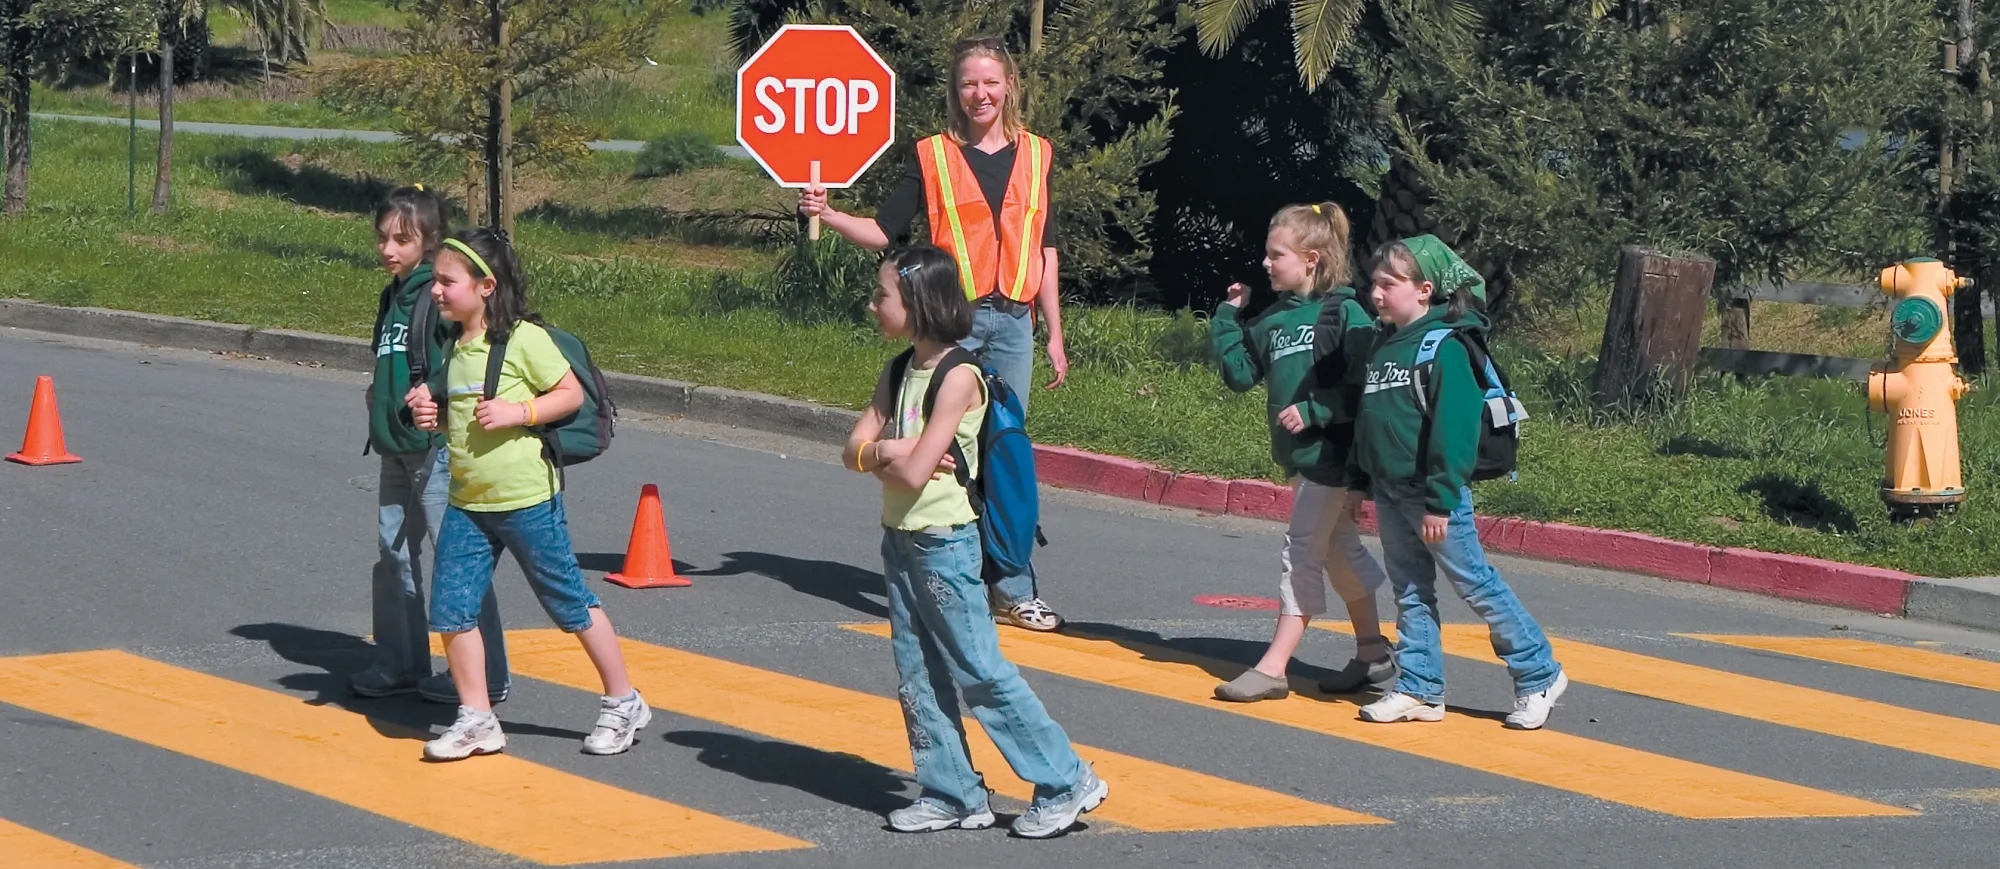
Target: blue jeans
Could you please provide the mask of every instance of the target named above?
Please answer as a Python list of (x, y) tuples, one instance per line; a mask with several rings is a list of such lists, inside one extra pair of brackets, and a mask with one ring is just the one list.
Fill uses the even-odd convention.
[[(381, 468), (378, 484), (378, 559), (373, 572), (372, 591), (373, 631), (376, 648), (376, 667), (391, 677), (417, 680), (432, 675), (421, 564), (423, 543), (435, 543), (447, 504), (447, 451), (439, 447), (427, 453), (381, 455)], [(489, 589), (479, 618), (486, 654), (489, 687), (498, 692), (510, 684), (503, 631), (496, 598)]]
[[(1033, 368), (1036, 348), (1031, 318), (1025, 314), (1017, 317), (986, 307), (976, 307), (972, 333), (959, 345), (974, 353), (985, 366), (993, 368), (1019, 398), (1025, 416), (1034, 387)], [(1036, 574), (1031, 562), (1021, 573), (998, 578), (992, 587), (992, 596), (1000, 606), (1010, 607), (1035, 598), (1038, 593)]]
[(559, 628), (570, 633), (582, 632), (592, 624), (590, 610), (601, 603), (588, 588), (572, 548), (560, 493), (547, 502), (513, 511), (485, 512), (448, 507), (439, 537), (435, 587), (429, 616), (434, 631), (451, 635), (471, 629), (482, 614), (478, 602), (490, 599), (494, 569), (502, 549), (511, 551), (545, 611)]
[(1427, 545), (1420, 536), (1425, 509), (1421, 493), (1396, 497), (1377, 484), (1374, 493), (1385, 565), (1398, 601), (1396, 657), (1401, 673), (1394, 690), (1434, 703), (1442, 702), (1445, 689), (1435, 571), (1440, 566), (1458, 593), (1488, 625), (1493, 651), (1506, 665), (1518, 695), (1541, 691), (1551, 685), (1561, 673), (1545, 634), (1498, 572), (1487, 563), (1475, 526), (1471, 490), (1462, 489), (1460, 506), (1450, 516), (1444, 541)]
[(899, 694), (922, 798), (957, 811), (986, 805), (987, 793), (981, 774), (972, 767), (955, 687), (1018, 777), (1033, 784), (1037, 804), (1064, 797), (1073, 789), (1085, 769), (1064, 731), (1051, 717), (1015, 666), (1000, 654), (996, 627), (987, 608), (986, 591), (979, 573), (982, 556), (978, 522), (951, 528), (915, 532), (885, 529), (882, 545), (894, 656), (899, 676)]

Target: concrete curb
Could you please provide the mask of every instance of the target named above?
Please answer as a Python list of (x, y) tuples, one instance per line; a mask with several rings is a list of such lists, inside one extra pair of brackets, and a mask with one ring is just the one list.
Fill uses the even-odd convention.
[[(2000, 631), (2000, 578), (1931, 579), (1879, 568), (1742, 549), (1712, 547), (1629, 532), (1502, 517), (1480, 518), (1481, 541), (1491, 551), (1597, 568), (1617, 570), (1814, 603)], [(19, 300), (0, 300), (0, 325), (36, 331), (227, 353), (242, 353), (356, 371), (369, 371), (374, 359), (367, 341), (315, 333), (214, 323), (183, 318), (92, 308), (66, 308)], [(1041, 483), (1149, 503), (1282, 522), (1288, 520), (1293, 492), (1286, 486), (1258, 480), (1227, 480), (1168, 471), (1143, 462), (1063, 447), (1037, 446), (1037, 469)], [(797, 400), (608, 371), (604, 374), (621, 406), (650, 413), (769, 431), (830, 443), (842, 443), (859, 413)], [(1371, 535), (1377, 528), (1371, 504), (1364, 506), (1362, 528)]]

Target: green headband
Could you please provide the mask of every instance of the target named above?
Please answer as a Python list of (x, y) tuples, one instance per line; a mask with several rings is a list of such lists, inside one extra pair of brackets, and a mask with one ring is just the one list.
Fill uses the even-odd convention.
[(446, 238), (443, 243), (466, 256), (475, 265), (480, 269), (482, 277), (494, 277), (493, 271), (481, 257), (466, 244), (455, 238)]

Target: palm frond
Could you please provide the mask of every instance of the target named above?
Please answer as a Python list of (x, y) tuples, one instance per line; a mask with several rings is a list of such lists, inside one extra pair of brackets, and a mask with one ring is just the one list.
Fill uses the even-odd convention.
[(1234, 46), (1241, 33), (1252, 19), (1272, 6), (1277, 0), (1198, 0), (1194, 14), (1198, 42), (1202, 51), (1210, 56), (1220, 56)]
[(1291, 8), (1296, 64), (1302, 80), (1308, 90), (1314, 90), (1322, 83), (1351, 39), (1364, 8), (1365, 0), (1293, 0)]

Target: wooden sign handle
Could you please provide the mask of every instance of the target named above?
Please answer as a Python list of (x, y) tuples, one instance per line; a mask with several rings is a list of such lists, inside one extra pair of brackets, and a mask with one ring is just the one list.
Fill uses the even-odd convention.
[[(809, 219), (809, 240), (817, 242), (821, 234), (821, 225), (820, 216), (816, 213)], [(810, 184), (814, 189), (818, 189), (820, 184), (820, 161), (810, 161)]]

